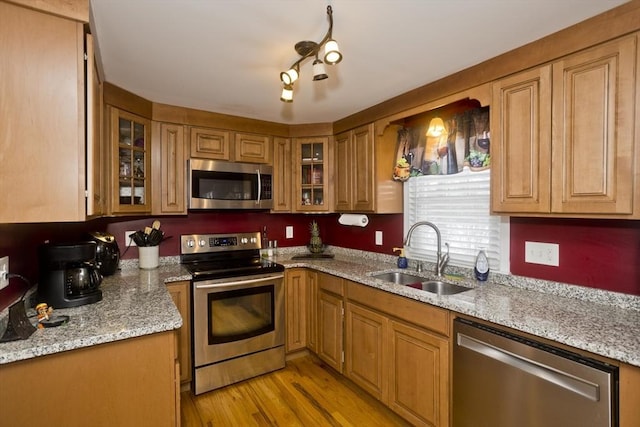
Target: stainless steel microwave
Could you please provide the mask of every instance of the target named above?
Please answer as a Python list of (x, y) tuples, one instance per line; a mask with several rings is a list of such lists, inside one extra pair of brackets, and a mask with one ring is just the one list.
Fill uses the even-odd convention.
[(273, 205), (272, 191), (273, 169), (271, 165), (230, 162), (204, 159), (188, 159), (188, 168), (189, 209), (271, 209)]

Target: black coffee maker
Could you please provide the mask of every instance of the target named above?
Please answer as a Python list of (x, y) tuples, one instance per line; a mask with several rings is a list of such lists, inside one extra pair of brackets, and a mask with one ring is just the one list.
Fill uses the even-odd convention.
[(120, 253), (118, 245), (114, 236), (105, 232), (90, 232), (88, 241), (94, 241), (96, 244), (96, 265), (99, 271), (102, 276), (108, 276), (114, 274), (118, 268), (119, 265)]
[(97, 302), (102, 299), (102, 293), (99, 287), (102, 281), (102, 277), (95, 263), (97, 243), (88, 241), (76, 243), (45, 243), (38, 248), (39, 273), (38, 292), (39, 299), (55, 308), (63, 308), (74, 307)]

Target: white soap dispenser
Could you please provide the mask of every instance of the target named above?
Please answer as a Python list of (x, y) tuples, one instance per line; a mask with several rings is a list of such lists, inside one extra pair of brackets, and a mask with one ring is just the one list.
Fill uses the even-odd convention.
[(486, 281), (488, 277), (489, 271), (489, 262), (486, 254), (484, 248), (480, 248), (476, 258), (475, 266), (474, 271), (476, 279), (480, 281)]

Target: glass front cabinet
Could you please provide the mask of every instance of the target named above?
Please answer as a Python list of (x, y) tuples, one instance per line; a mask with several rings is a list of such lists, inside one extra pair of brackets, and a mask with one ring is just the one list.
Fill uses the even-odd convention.
[(295, 154), (294, 154), (296, 173), (293, 203), (295, 211), (312, 212), (324, 212), (332, 210), (332, 191), (329, 187), (331, 181), (330, 166), (330, 146), (328, 137), (317, 137), (313, 138), (295, 138)]
[(150, 121), (139, 116), (115, 108), (110, 106), (111, 134), (111, 169), (112, 173), (111, 188), (111, 213), (151, 213), (151, 154)]

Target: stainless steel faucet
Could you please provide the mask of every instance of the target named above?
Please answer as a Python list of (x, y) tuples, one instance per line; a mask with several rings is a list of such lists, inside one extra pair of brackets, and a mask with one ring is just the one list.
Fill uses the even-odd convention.
[[(437, 226), (433, 223), (428, 221), (419, 221), (412, 225), (408, 231), (404, 244), (404, 246), (410, 247), (410, 241), (413, 231), (418, 227), (424, 225), (431, 227), (435, 231), (437, 238), (437, 250), (436, 273), (437, 277), (441, 277), (444, 269), (449, 259), (449, 245), (445, 242), (446, 250), (446, 254), (442, 255), (441, 246), (441, 235), (440, 231)], [(422, 263), (418, 260), (417, 267), (417, 271), (422, 271)]]

